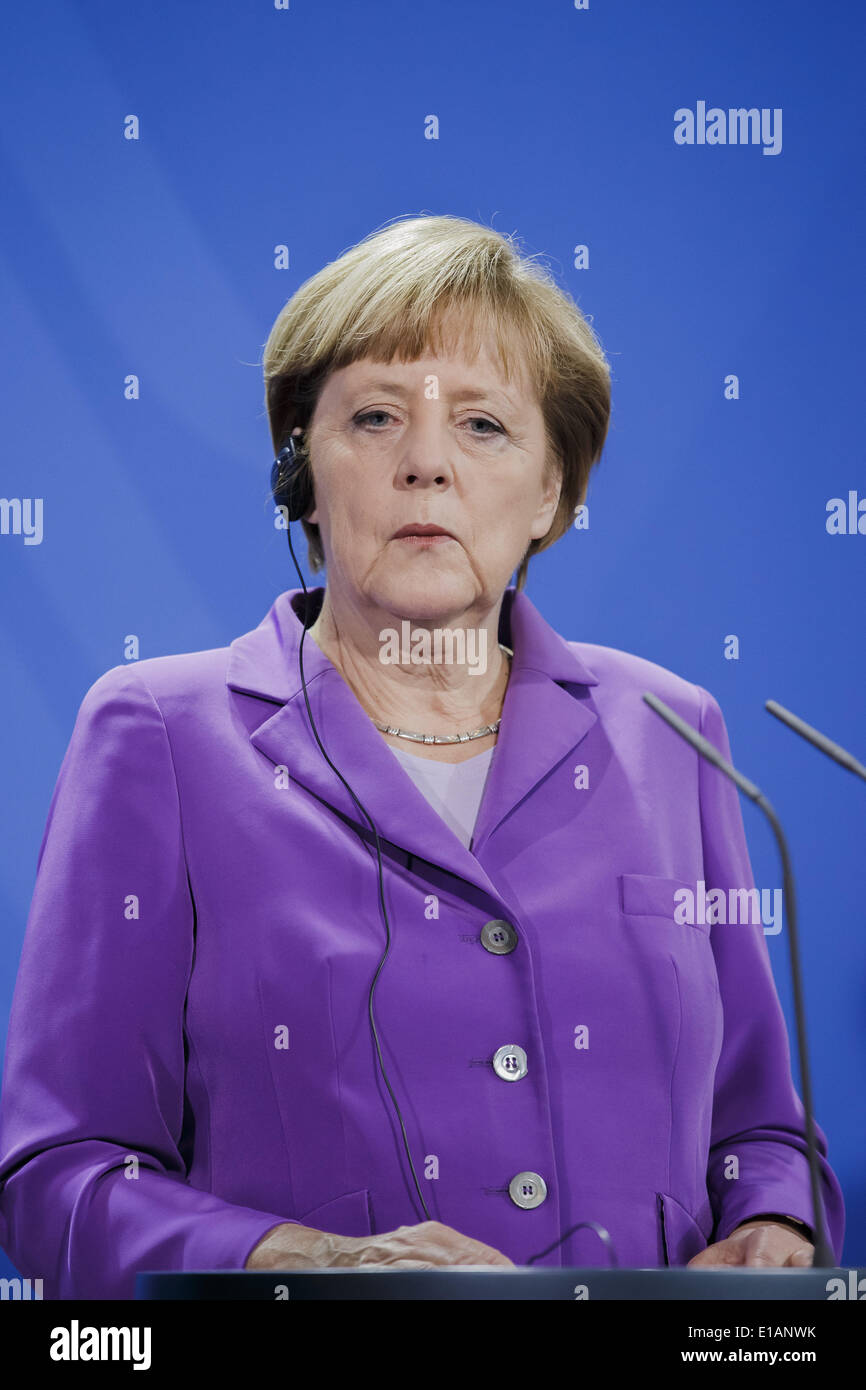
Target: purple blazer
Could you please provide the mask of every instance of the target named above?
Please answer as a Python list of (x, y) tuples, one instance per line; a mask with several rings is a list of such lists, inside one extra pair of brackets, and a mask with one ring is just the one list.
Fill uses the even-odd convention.
[[(281, 593), (260, 626), (221, 649), (150, 659), (108, 670), (85, 694), (51, 803), (12, 1007), (0, 1118), (0, 1239), (22, 1275), (43, 1278), (46, 1297), (132, 1298), (136, 1271), (242, 1268), (251, 1249), (273, 1225), (288, 1220), (354, 1237), (424, 1221), (368, 1023), (368, 991), (385, 944), (373, 840), (351, 797), (322, 757), (309, 728), (297, 667), (302, 590)], [(640, 694), (651, 689), (730, 756), (725, 723), (712, 695), (654, 663), (612, 648), (560, 638), (522, 592), (506, 590), (499, 636), (515, 651), (498, 740), (470, 852), (426, 802), (335, 668), (309, 638), (303, 646), (309, 697), (324, 746), (374, 820), (381, 838), (392, 946), (374, 994), (383, 1057), (431, 1216), (524, 1262), (580, 1220), (602, 1223), (623, 1266), (681, 1265), (752, 1215), (774, 1211), (812, 1222), (802, 1108), (792, 1080), (786, 1031), (761, 926), (677, 921), (675, 891), (753, 886), (737, 790), (647, 707)], [(608, 1263), (598, 1235), (584, 1228), (538, 1263), (575, 1266)], [(844, 1201), (818, 1131), (829, 1238), (841, 1257)], [(525, 1056), (525, 1069), (501, 1058), (515, 1044)]]

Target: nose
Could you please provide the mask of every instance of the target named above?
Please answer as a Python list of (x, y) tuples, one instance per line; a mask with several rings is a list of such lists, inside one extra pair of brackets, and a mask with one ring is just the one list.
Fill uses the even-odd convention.
[(441, 491), (454, 482), (454, 471), (451, 456), (452, 445), (445, 422), (436, 408), (437, 402), (425, 401), (419, 416), (409, 423), (403, 436), (397, 477), (400, 485), (415, 490), (431, 487)]

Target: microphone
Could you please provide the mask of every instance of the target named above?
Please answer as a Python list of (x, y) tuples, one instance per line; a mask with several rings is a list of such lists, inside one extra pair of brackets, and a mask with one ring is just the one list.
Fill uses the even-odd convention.
[(836, 1268), (835, 1256), (827, 1241), (823, 1206), (820, 1190), (820, 1176), (806, 1030), (802, 972), (800, 961), (793, 874), (787, 844), (780, 823), (770, 803), (758, 787), (727, 762), (714, 745), (651, 692), (645, 692), (642, 699), (703, 757), (729, 777), (741, 791), (760, 807), (769, 821), (774, 833), (782, 860), (784, 901), (787, 907), (789, 948), (801, 1087), (804, 1110), (813, 1215), (814, 1250), (812, 1262), (813, 1267)]
[(817, 730), (773, 700), (766, 700), (765, 707), (768, 711), (842, 766), (866, 781), (866, 768), (844, 749)]

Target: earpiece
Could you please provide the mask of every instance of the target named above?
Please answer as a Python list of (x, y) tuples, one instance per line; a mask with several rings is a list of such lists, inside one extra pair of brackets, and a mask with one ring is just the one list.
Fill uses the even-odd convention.
[(286, 509), (287, 520), (300, 521), (312, 507), (314, 499), (308, 472), (305, 466), (306, 459), (294, 436), (290, 436), (274, 460), (271, 471), (271, 489), (275, 506)]

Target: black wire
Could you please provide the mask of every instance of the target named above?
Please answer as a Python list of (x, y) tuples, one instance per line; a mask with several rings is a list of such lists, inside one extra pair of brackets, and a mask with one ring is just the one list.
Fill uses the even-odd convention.
[[(375, 838), (379, 900), (386, 929), (386, 946), (372, 981), (368, 997), (368, 1013), (380, 1071), (398, 1118), (404, 1146), (418, 1197), (427, 1220), (432, 1220), (418, 1180), (401, 1111), (384, 1065), (373, 1009), (373, 999), (375, 987), (391, 949), (391, 934), (384, 894), (383, 867), (379, 834), (370, 815), (346, 780), (327, 754), (318, 732), (309, 701), (303, 665), (303, 646), (308, 624), (308, 605), (309, 593), (292, 544), (290, 523), (287, 518), (286, 532), (290, 553), (303, 589), (305, 600), (304, 618), (298, 653), (300, 674), (306, 709), (312, 731), (322, 755), (348, 792), (369, 825)], [(547, 1255), (573, 1233), (583, 1227), (593, 1228), (607, 1248), (612, 1266), (617, 1267), (617, 1260), (611, 1237), (604, 1227), (593, 1221), (582, 1221), (571, 1227), (547, 1248), (525, 1260), (527, 1265)]]
[(315, 725), (308, 696), (303, 665), (303, 646), (308, 624), (307, 602), (309, 595), (301, 570), (292, 545), (290, 523), (287, 518), (286, 530), (290, 553), (300, 580), (305, 598), (305, 613), (298, 654), (300, 675), (306, 708), (312, 731), (323, 757), (349, 793), (355, 804), (366, 819), (375, 838), (380, 906), (384, 918), (386, 934), (386, 946), (371, 984), (368, 999), (368, 1011), (379, 1067), (397, 1116), (411, 1173), (420, 1202), (427, 1220), (432, 1220), (421, 1189), (413, 1162), (405, 1126), (397, 1100), (385, 1069), (373, 1009), (373, 998), (375, 987), (391, 948), (391, 931), (385, 902), (382, 855), (379, 834), (371, 817), (343, 776), (328, 756)]
[(585, 1227), (593, 1229), (605, 1246), (609, 1254), (611, 1267), (619, 1267), (612, 1239), (608, 1231), (596, 1221), (586, 1220), (577, 1223), (564, 1232), (556, 1241), (537, 1254), (529, 1257), (525, 1263), (529, 1265), (549, 1254), (571, 1235), (578, 1230)]

